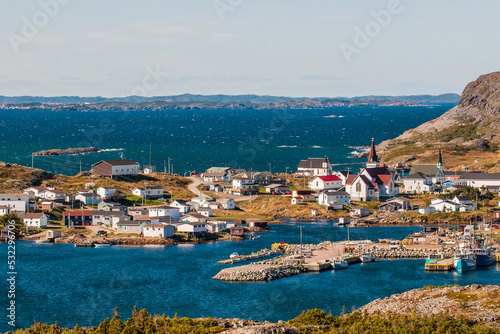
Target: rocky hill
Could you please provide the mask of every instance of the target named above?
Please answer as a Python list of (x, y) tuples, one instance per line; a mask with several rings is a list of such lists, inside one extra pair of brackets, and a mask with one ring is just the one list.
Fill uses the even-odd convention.
[(379, 312), (383, 314), (414, 314), (418, 316), (436, 314), (446, 312), (455, 316), (463, 315), (476, 321), (483, 321), (494, 327), (499, 328), (500, 312), (500, 286), (496, 285), (479, 285), (475, 284), (467, 286), (431, 287), (408, 291), (404, 293), (376, 300), (362, 307), (359, 311), (362, 312), (374, 313)]
[(423, 124), (416, 128), (407, 131), (397, 138), (383, 142), (377, 148), (384, 162), (407, 162), (405, 161), (436, 163), (437, 147), (441, 147), (444, 153), (445, 166), (449, 168), (458, 169), (463, 166), (467, 166), (471, 169), (478, 169), (498, 172), (500, 133), (500, 72), (494, 72), (480, 77), (466, 86), (463, 92), (458, 106), (450, 110), (438, 118)]

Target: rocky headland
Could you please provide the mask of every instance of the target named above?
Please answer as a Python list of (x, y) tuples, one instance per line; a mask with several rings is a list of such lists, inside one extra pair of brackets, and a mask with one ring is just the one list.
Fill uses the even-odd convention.
[(34, 156), (50, 156), (71, 155), (76, 155), (92, 153), (96, 153), (100, 151), (98, 148), (94, 147), (86, 147), (84, 148), (76, 148), (60, 149), (56, 149), (44, 150), (33, 153)]
[(454, 108), (437, 118), (405, 132), (400, 137), (382, 142), (377, 148), (380, 155), (385, 162), (411, 162), (435, 163), (437, 156), (437, 148), (442, 147), (445, 163), (448, 168), (458, 168), (465, 165), (474, 168), (498, 172), (498, 168), (500, 137), (500, 71), (480, 76), (480, 77), (466, 86), (463, 92), (458, 106)]

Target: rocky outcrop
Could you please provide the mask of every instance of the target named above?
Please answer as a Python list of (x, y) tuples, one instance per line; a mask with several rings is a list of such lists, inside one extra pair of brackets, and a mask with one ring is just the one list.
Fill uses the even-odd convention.
[(63, 150), (61, 149), (54, 149), (39, 151), (32, 154), (35, 156), (50, 156), (71, 155), (78, 155), (82, 154), (95, 153), (99, 152), (99, 149), (95, 147), (88, 147), (84, 148), (71, 148)]
[(242, 266), (226, 268), (220, 271), (213, 279), (224, 281), (269, 281), (299, 274), (303, 272), (307, 271), (302, 265), (277, 265), (256, 263)]
[(409, 314), (416, 313), (417, 316), (424, 315), (438, 314), (442, 312), (448, 312), (454, 316), (463, 315), (477, 321), (484, 321), (491, 326), (499, 328), (500, 312), (499, 302), (500, 298), (500, 286), (496, 285), (479, 285), (476, 284), (463, 287), (459, 286), (440, 287), (438, 288), (432, 287), (408, 291), (404, 293), (376, 300), (362, 307), (359, 311), (371, 313), (379, 312), (389, 314)]
[(222, 332), (222, 334), (294, 334), (299, 333), (299, 329), (294, 327), (288, 326), (281, 324), (264, 324), (262, 325), (257, 325), (240, 328), (234, 330), (230, 330)]
[(480, 151), (496, 151), (500, 142), (500, 72), (494, 72), (480, 77), (467, 85), (463, 92), (458, 106), (448, 111), (440, 117), (405, 132), (400, 136), (394, 139), (385, 141), (377, 146), (377, 151), (385, 162), (403, 162), (411, 154), (418, 157), (425, 157), (425, 148), (441, 146), (445, 152), (458, 152), (461, 156)]

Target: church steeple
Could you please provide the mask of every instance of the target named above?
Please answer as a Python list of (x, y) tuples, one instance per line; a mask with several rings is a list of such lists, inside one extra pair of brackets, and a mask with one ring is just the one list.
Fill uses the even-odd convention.
[(367, 162), (366, 167), (369, 168), (375, 168), (380, 167), (379, 160), (379, 159), (377, 155), (374, 142), (374, 138), (372, 138), (372, 142), (371, 145)]
[(441, 152), (441, 148), (439, 147), (438, 159), (437, 166), (438, 168), (442, 168), (443, 166), (442, 156)]
[(436, 179), (436, 183), (441, 183), (445, 181), (445, 176), (443, 168), (443, 163), (441, 151), (441, 149), (439, 146), (438, 161), (436, 165), (437, 166)]

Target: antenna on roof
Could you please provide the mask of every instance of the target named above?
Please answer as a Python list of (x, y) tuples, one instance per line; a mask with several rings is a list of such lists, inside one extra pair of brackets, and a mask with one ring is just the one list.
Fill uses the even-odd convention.
[(120, 155), (121, 160), (123, 160), (123, 152), (121, 152)]

